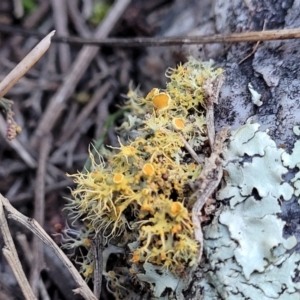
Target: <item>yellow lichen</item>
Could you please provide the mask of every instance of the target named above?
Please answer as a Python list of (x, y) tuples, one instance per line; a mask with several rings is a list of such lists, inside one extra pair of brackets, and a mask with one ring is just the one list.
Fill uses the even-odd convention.
[(171, 216), (175, 216), (182, 211), (183, 207), (183, 205), (181, 203), (177, 202), (173, 202), (171, 205), (171, 211), (170, 209)]
[(170, 96), (166, 93), (160, 93), (156, 95), (152, 98), (153, 106), (157, 111), (162, 111), (170, 107), (171, 100)]
[(116, 173), (115, 175), (114, 173), (113, 182), (116, 183), (117, 183), (117, 184), (122, 182), (124, 178), (124, 175), (120, 173)]
[(159, 89), (155, 88), (153, 88), (147, 95), (145, 98), (147, 100), (152, 100), (154, 96), (157, 96), (155, 95), (159, 94)]
[[(211, 64), (189, 59), (188, 62), (166, 72), (169, 81), (165, 90), (153, 89), (144, 98), (139, 91), (131, 89), (127, 95), (125, 120), (118, 130), (120, 148), (112, 147), (110, 152), (105, 151), (105, 161), (100, 157), (99, 164), (91, 154), (92, 169), (88, 172), (71, 175), (77, 185), (72, 194), (74, 198), (68, 205), (76, 218), (84, 219), (93, 233), (101, 233), (104, 237), (104, 243), (112, 242), (123, 247), (132, 243), (131, 256), (126, 258), (128, 264), (138, 269), (146, 262), (157, 265), (171, 272), (176, 273), (196, 264), (199, 244), (194, 240), (194, 226), (188, 209), (193, 192), (189, 187), (188, 183), (199, 178), (202, 166), (194, 163), (183, 142), (183, 138), (196, 151), (204, 147), (207, 139), (205, 118), (204, 85), (207, 80), (214, 80), (222, 71), (212, 69)], [(89, 275), (91, 263), (87, 261), (82, 270), (85, 275)], [(136, 137), (129, 140), (133, 132)]]
[(147, 163), (143, 166), (142, 170), (145, 175), (150, 176), (154, 175), (155, 169), (153, 165), (149, 163)]
[(174, 118), (172, 121), (172, 122), (174, 129), (178, 130), (182, 130), (185, 126), (185, 122), (184, 119), (180, 118)]
[(84, 244), (86, 247), (90, 247), (91, 245), (90, 239), (86, 238), (84, 240)]

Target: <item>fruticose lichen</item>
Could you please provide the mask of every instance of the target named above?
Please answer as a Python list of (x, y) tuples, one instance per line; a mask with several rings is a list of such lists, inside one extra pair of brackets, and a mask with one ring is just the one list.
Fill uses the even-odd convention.
[[(90, 153), (92, 169), (72, 175), (77, 186), (72, 193), (73, 197), (67, 206), (75, 218), (84, 221), (85, 231), (91, 239), (99, 233), (102, 237), (105, 245), (118, 247), (115, 253), (121, 253), (118, 249), (122, 248), (124, 255), (119, 257), (120, 265), (114, 264), (109, 272), (106, 268), (107, 259), (104, 264), (103, 274), (108, 282), (107, 286), (117, 299), (128, 299), (135, 296), (135, 289), (141, 294), (145, 293), (157, 297), (176, 295), (178, 299), (183, 298), (181, 291), (184, 285), (186, 271), (196, 265), (199, 248), (199, 244), (194, 238), (194, 225), (191, 220), (191, 213), (194, 192), (189, 184), (197, 179), (201, 173), (202, 165), (196, 163), (184, 146), (186, 142), (196, 153), (209, 154), (207, 139), (205, 114), (206, 82), (212, 83), (222, 73), (222, 69), (212, 69), (212, 62), (202, 63), (190, 57), (188, 62), (173, 69), (167, 70), (166, 75), (169, 79), (165, 89), (154, 88), (144, 98), (138, 90), (130, 89), (124, 108), (128, 110), (123, 123), (118, 129), (119, 147), (110, 147), (104, 150), (98, 155)], [(92, 277), (94, 264), (91, 245), (88, 239), (81, 241), (76, 238), (73, 246), (80, 244), (86, 248), (87, 252), (81, 264), (81, 270), (87, 278)], [(72, 247), (72, 239), (68, 239), (67, 248)]]
[[(290, 200), (295, 190), (287, 183), (282, 178), (289, 171), (285, 166), (292, 168), (299, 167), (300, 160), (299, 155), (300, 147), (299, 141), (295, 143), (294, 152), (290, 155), (282, 149), (278, 149), (267, 133), (258, 131), (259, 125), (248, 123), (232, 133), (228, 147), (224, 152), (225, 184), (217, 193), (218, 200), (229, 203), (221, 208), (216, 215), (212, 223), (204, 228), (204, 252), (207, 259), (203, 270), (204, 278), (201, 283), (203, 290), (204, 299), (299, 299), (300, 283), (294, 281), (296, 274), (299, 270), (300, 255), (289, 251), (298, 243), (293, 235), (287, 239), (282, 237), (284, 222), (277, 216), (281, 211), (280, 200)], [(294, 181), (296, 185), (299, 177), (297, 174)]]

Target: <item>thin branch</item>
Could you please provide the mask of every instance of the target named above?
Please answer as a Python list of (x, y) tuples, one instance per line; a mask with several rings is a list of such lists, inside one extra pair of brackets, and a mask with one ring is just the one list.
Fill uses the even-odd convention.
[(193, 159), (197, 162), (197, 164), (201, 165), (205, 162), (204, 161), (202, 158), (197, 155), (193, 149), (189, 144), (184, 138), (182, 135), (180, 135), (181, 139), (184, 144), (185, 148), (189, 153)]
[(2, 250), (4, 255), (8, 262), (20, 286), (23, 293), (25, 299), (32, 300), (36, 299), (33, 293), (27, 280), (21, 264), (12, 238), (9, 229), (4, 211), (3, 207), (4, 205), (0, 198), (0, 230), (1, 230), (5, 246)]
[[(8, 217), (24, 225), (28, 229), (35, 235), (39, 237), (46, 245), (50, 247), (65, 266), (68, 270), (78, 285), (77, 289), (73, 290), (73, 292), (81, 295), (84, 299), (89, 300), (97, 300), (87, 285), (74, 266), (69, 260), (65, 254), (47, 234), (41, 226), (33, 219), (27, 217), (22, 214), (13, 207), (7, 199), (0, 194), (0, 210), (3, 204), (5, 209), (8, 213)], [(33, 297), (29, 299), (35, 299), (34, 295)]]
[[(52, 8), (53, 12), (53, 16), (55, 24), (55, 28), (58, 34), (60, 34), (58, 35), (69, 36), (67, 22), (68, 24), (67, 11), (67, 1), (65, 0), (51, 0)], [(60, 68), (63, 74), (67, 72), (69, 68), (71, 63), (70, 59), (71, 57), (70, 46), (67, 44), (60, 44), (58, 48), (59, 54), (58, 59), (59, 57)]]
[[(295, 28), (293, 29), (284, 29), (260, 31), (245, 32), (239, 33), (198, 36), (185, 36), (163, 37), (157, 37), (153, 38), (149, 37), (127, 38), (85, 38), (73, 37), (57, 36), (53, 37), (52, 42), (85, 45), (121, 47), (145, 47), (162, 46), (183, 45), (200, 44), (223, 43), (230, 43), (251, 42), (275, 40), (296, 39), (300, 38), (300, 28)], [(36, 31), (24, 29), (4, 24), (0, 24), (0, 32), (3, 32), (27, 36), (40, 38), (44, 35)]]
[(102, 236), (101, 234), (97, 234), (97, 236), (92, 241), (92, 245), (91, 245), (94, 257), (95, 265), (93, 277), (94, 291), (94, 295), (98, 298), (96, 299), (100, 299), (101, 290), (102, 284), (103, 264), (103, 253), (102, 255), (103, 249), (103, 245)]
[[(31, 265), (33, 261), (33, 254), (31, 250), (25, 234), (17, 234), (16, 238), (20, 245), (26, 261), (28, 265)], [(50, 296), (49, 296), (46, 288), (44, 283), (42, 279), (40, 278), (38, 286), (39, 286), (39, 292), (42, 300), (50, 300)]]
[[(45, 182), (47, 162), (48, 157), (51, 145), (51, 136), (44, 136), (41, 141), (40, 146), (38, 165), (36, 176), (35, 192), (34, 209), (34, 217), (39, 224), (43, 227), (44, 226), (45, 206)], [(43, 245), (39, 238), (34, 235), (32, 245), (33, 251), (35, 254), (33, 258), (31, 266), (30, 279), (31, 286), (36, 296), (38, 296), (38, 289), (41, 269), (44, 268), (44, 265)]]

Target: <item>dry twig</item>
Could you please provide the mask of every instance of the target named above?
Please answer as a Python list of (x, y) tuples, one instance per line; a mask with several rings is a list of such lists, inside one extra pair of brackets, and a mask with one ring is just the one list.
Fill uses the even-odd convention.
[[(258, 47), (261, 42), (262, 41), (257, 41), (252, 50), (248, 55), (241, 60), (239, 61), (239, 65), (240, 64), (246, 60), (255, 53), (258, 48)], [(263, 31), (265, 31), (266, 25), (266, 21), (265, 19), (263, 27)]]
[[(69, 35), (68, 31), (67, 22), (68, 21), (67, 14), (67, 1), (65, 0), (51, 0), (53, 11), (53, 15), (55, 23), (55, 28), (58, 34), (63, 36), (67, 36)], [(68, 44), (61, 44), (58, 49), (59, 53), (59, 57), (60, 67), (62, 73), (66, 73), (69, 69), (70, 65), (70, 60), (71, 56), (70, 47)]]
[(224, 76), (222, 74), (212, 81), (208, 80), (205, 84), (204, 88), (206, 95), (206, 118), (208, 139), (211, 147), (211, 154), (209, 158), (206, 158), (200, 175), (196, 193), (196, 201), (193, 206), (192, 211), (192, 219), (195, 226), (194, 233), (195, 231), (195, 238), (199, 243), (200, 246), (198, 258), (199, 263), (201, 259), (203, 250), (203, 234), (200, 219), (201, 211), (204, 205), (212, 195), (217, 188), (223, 176), (223, 170), (221, 156), (224, 142), (228, 135), (228, 128), (224, 128), (219, 132), (215, 139), (214, 114), (214, 104), (217, 104), (220, 90), (224, 80)]
[[(45, 182), (46, 172), (47, 160), (51, 145), (51, 138), (48, 136), (44, 136), (40, 144), (38, 166), (36, 177), (35, 192), (34, 217), (39, 224), (43, 227), (44, 226), (45, 204)], [(32, 244), (33, 251), (35, 254), (32, 261), (30, 277), (30, 283), (35, 295), (38, 296), (38, 289), (39, 285), (40, 273), (44, 265), (43, 249), (43, 245), (39, 238), (34, 235)]]
[(200, 246), (198, 258), (198, 262), (200, 262), (202, 256), (203, 248), (203, 236), (201, 224), (199, 217), (200, 217), (202, 208), (217, 188), (221, 180), (223, 175), (223, 171), (222, 162), (220, 156), (223, 150), (223, 144), (228, 135), (228, 128), (224, 128), (217, 134), (212, 151), (210, 157), (205, 159), (205, 162), (199, 178), (199, 181), (196, 193), (196, 201), (193, 206), (192, 211), (192, 220), (195, 225), (195, 238), (199, 243)]
[(102, 250), (103, 252), (102, 236), (101, 234), (97, 234), (97, 235), (92, 241), (92, 245), (91, 245), (94, 257), (95, 265), (94, 274), (93, 274), (94, 294), (98, 300), (100, 298), (102, 284), (103, 264), (103, 255)]
[[(64, 253), (56, 244), (47, 234), (44, 230), (36, 221), (25, 216), (15, 209), (9, 202), (9, 201), (0, 194), (0, 210), (3, 204), (5, 209), (8, 213), (8, 217), (22, 224), (28, 229), (35, 235), (41, 239), (46, 245), (50, 247), (68, 270), (76, 282), (78, 286), (78, 288), (72, 291), (76, 294), (80, 294), (84, 299), (89, 300), (97, 300), (89, 288), (86, 283), (73, 265)], [(32, 293), (32, 298), (27, 299), (36, 299)], [(2, 223), (1, 224), (2, 226), (3, 222), (1, 218)]]
[[(160, 47), (179, 45), (207, 44), (220, 43), (234, 43), (249, 42), (266, 41), (277, 40), (296, 39), (300, 38), (300, 28), (296, 28), (292, 29), (283, 29), (259, 31), (225, 34), (220, 34), (200, 36), (185, 36), (163, 37), (157, 37), (119, 38), (107, 38), (101, 37), (89, 38), (71, 37), (57, 36), (53, 37), (53, 42), (86, 45), (118, 47), (153, 47), (162, 46)], [(36, 37), (40, 38), (44, 35), (34, 30), (26, 30), (12, 26), (1, 24), (0, 28), (0, 32), (7, 32), (15, 34), (21, 34), (25, 36)]]
[(4, 205), (0, 197), (0, 227), (4, 241), (5, 246), (3, 247), (2, 251), (10, 266), (20, 286), (23, 293), (25, 299), (32, 300), (36, 299), (35, 295), (31, 289), (21, 265), (13, 240), (10, 233), (5, 214), (3, 209)]
[(50, 46), (51, 41), (51, 37), (54, 35), (55, 31), (53, 31), (47, 35), (42, 41), (38, 43), (34, 49), (11, 71), (0, 83), (0, 98), (2, 98), (19, 80), (43, 55), (48, 49)]
[[(22, 251), (25, 257), (25, 259), (28, 265), (31, 265), (33, 262), (34, 257), (31, 250), (25, 234), (17, 234), (16, 238), (20, 245), (22, 249)], [(50, 296), (49, 296), (46, 288), (42, 279), (40, 277), (38, 285), (40, 295), (42, 299), (43, 300), (50, 300)]]

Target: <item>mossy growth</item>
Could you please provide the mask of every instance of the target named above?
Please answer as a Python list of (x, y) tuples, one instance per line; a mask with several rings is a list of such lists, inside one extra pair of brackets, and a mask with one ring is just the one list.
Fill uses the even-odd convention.
[[(110, 151), (105, 150), (97, 159), (90, 153), (92, 164), (91, 170), (71, 175), (77, 186), (72, 192), (73, 197), (66, 206), (77, 219), (81, 219), (85, 225), (85, 230), (91, 237), (96, 234), (101, 234), (104, 238), (104, 243), (108, 245), (112, 244), (125, 249), (125, 259), (128, 269), (128, 276), (134, 277), (132, 270), (137, 274), (143, 271), (143, 265), (149, 263), (174, 276), (180, 276), (182, 270), (195, 265), (199, 246), (194, 238), (194, 226), (191, 220), (191, 197), (193, 193), (188, 183), (199, 177), (202, 166), (196, 164), (184, 147), (184, 140), (198, 153), (202, 152), (207, 138), (205, 118), (205, 90), (204, 85), (207, 80), (212, 81), (222, 73), (222, 69), (213, 69), (211, 62), (205, 64), (190, 57), (188, 61), (174, 69), (168, 69), (166, 75), (169, 79), (165, 89), (154, 88), (144, 98), (137, 89), (130, 89), (124, 106), (127, 110), (124, 121), (117, 131), (119, 138), (119, 147), (109, 147)], [(114, 283), (110, 288), (117, 298), (124, 298), (129, 294)], [(84, 275), (92, 275), (87, 265), (92, 266), (93, 262), (88, 254), (88, 262), (84, 264)], [(104, 271), (109, 282), (112, 273)], [(85, 247), (90, 251), (90, 246)]]
[(94, 3), (93, 10), (92, 14), (89, 19), (90, 23), (94, 25), (98, 25), (104, 18), (109, 10), (111, 5), (110, 1), (103, 1), (99, 0), (95, 2)]

